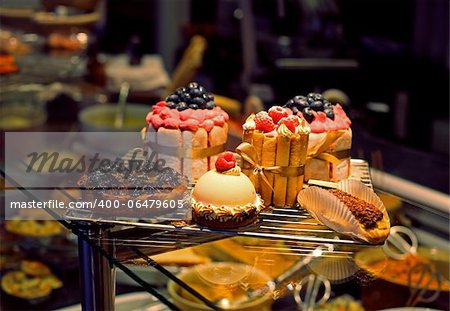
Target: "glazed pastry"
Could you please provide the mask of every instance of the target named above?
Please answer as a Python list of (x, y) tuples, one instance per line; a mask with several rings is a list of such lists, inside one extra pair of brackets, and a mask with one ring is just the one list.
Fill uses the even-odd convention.
[(234, 156), (231, 152), (226, 152), (218, 156), (215, 165), (215, 169), (209, 171), (198, 179), (192, 193), (192, 216), (194, 221), (200, 225), (215, 228), (238, 228), (255, 222), (262, 207), (262, 201), (260, 197), (256, 192), (253, 185), (247, 176), (243, 174), (237, 165)]
[(288, 101), (284, 107), (291, 110), (295, 114), (308, 122), (311, 129), (308, 146), (308, 157), (305, 169), (305, 180), (314, 179), (329, 181), (337, 181), (345, 179), (350, 175), (350, 152), (352, 140), (352, 133), (350, 128), (351, 122), (339, 104), (332, 104), (328, 101), (319, 93), (310, 93), (306, 96), (296, 96)]
[(338, 189), (326, 190), (315, 186), (307, 188), (299, 193), (298, 198), (299, 204), (310, 212), (311, 215), (325, 225), (338, 232), (372, 244), (381, 244), (388, 237), (390, 229), (390, 223), (388, 214), (382, 202), (372, 190), (359, 181), (353, 180), (346, 180), (338, 183)]
[(274, 106), (267, 112), (263, 111), (249, 116), (243, 126), (243, 142), (252, 144), (256, 152), (256, 163), (264, 168), (276, 168), (263, 170), (263, 174), (260, 173), (256, 175), (253, 168), (244, 163), (244, 173), (249, 176), (266, 205), (273, 205), (277, 207), (292, 206), (296, 205), (296, 197), (303, 184), (303, 167), (305, 163), (309, 131), (306, 121), (292, 115), (292, 111), (278, 106)]
[(91, 209), (92, 213), (102, 216), (136, 217), (151, 218), (170, 211), (166, 209), (152, 208), (145, 206), (141, 208), (129, 208), (129, 204), (134, 201), (149, 202), (148, 200), (163, 201), (183, 200), (186, 193), (188, 184), (187, 178), (170, 167), (155, 167), (153, 162), (145, 161), (140, 166), (130, 171), (124, 171), (118, 166), (102, 166), (85, 174), (79, 179), (78, 184), (81, 188), (81, 195), (84, 201), (95, 202), (97, 198), (103, 202), (107, 201), (114, 202), (121, 202), (114, 208), (107, 208), (104, 206), (98, 206)]
[(227, 122), (229, 118), (228, 114), (219, 107), (217, 107), (212, 94), (207, 92), (203, 87), (192, 81), (187, 87), (179, 88), (164, 100), (152, 106), (152, 111), (145, 117), (148, 125), (146, 142), (150, 152), (154, 152), (158, 155), (158, 159), (165, 159), (170, 167), (185, 175), (191, 180), (196, 180), (214, 166), (214, 162), (211, 158), (225, 150), (228, 132)]

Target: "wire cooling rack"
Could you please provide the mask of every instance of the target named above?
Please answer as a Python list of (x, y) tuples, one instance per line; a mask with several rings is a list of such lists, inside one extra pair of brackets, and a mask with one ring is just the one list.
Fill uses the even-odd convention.
[[(364, 245), (364, 243), (352, 240), (322, 225), (309, 215), (307, 211), (300, 207), (290, 208), (271, 208), (260, 213), (258, 221), (251, 225), (242, 228), (230, 230), (224, 229), (215, 229), (202, 227), (188, 220), (179, 220), (185, 219), (186, 211), (176, 212), (156, 219), (156, 221), (148, 222), (131, 218), (101, 219), (96, 214), (95, 218), (90, 211), (69, 210), (65, 216), (65, 220), (92, 222), (124, 228), (135, 228), (149, 230), (147, 235), (148, 240), (124, 238), (120, 239), (124, 243), (138, 244), (159, 243), (153, 246), (163, 247), (173, 242), (180, 243), (180, 234), (188, 238), (184, 241), (196, 241), (200, 243), (230, 236), (241, 236), (311, 243), (320, 243), (354, 245)], [(365, 160), (351, 159), (351, 179), (359, 180), (368, 186), (372, 187), (368, 164)]]

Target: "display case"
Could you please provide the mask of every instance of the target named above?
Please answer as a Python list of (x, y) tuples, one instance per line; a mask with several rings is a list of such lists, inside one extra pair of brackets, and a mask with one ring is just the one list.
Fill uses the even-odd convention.
[[(152, 306), (160, 310), (166, 309), (181, 310), (257, 310), (292, 310), (297, 308), (303, 310), (321, 309), (332, 310), (342, 307), (346, 310), (374, 310), (405, 306), (425, 306), (441, 309), (448, 308), (449, 290), (449, 253), (437, 247), (417, 246), (417, 238), (406, 229), (406, 236), (396, 229), (398, 224), (406, 225), (405, 212), (415, 209), (424, 210), (419, 205), (381, 191), (379, 195), (389, 211), (393, 228), (388, 244), (394, 251), (383, 245), (369, 245), (341, 235), (319, 223), (300, 207), (284, 208), (271, 208), (261, 213), (256, 223), (240, 229), (230, 230), (207, 229), (169, 214), (152, 221), (143, 221), (132, 218), (93, 217), (89, 211), (67, 210), (61, 216), (50, 210), (52, 215), (77, 236), (83, 310), (114, 310), (116, 270), (127, 276), (155, 298), (148, 307)], [(352, 159), (351, 179), (357, 179), (372, 188), (369, 165), (364, 160)], [(185, 266), (190, 258), (176, 258), (190, 255), (173, 252), (182, 249), (190, 249), (191, 253), (208, 260), (188, 263), (189, 267), (173, 270), (170, 263), (158, 260), (158, 254), (172, 254), (172, 261)], [(78, 200), (64, 189), (59, 189), (60, 193), (71, 200)], [(437, 213), (438, 221), (448, 221), (448, 215)], [(7, 182), (14, 185), (14, 181), (6, 177)]]

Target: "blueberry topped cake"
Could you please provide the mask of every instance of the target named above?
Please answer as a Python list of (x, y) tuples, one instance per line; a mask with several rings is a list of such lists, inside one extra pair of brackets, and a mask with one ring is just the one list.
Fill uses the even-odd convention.
[(350, 171), (350, 152), (352, 140), (351, 122), (340, 104), (330, 102), (324, 98), (322, 94), (316, 93), (310, 93), (306, 96), (297, 96), (287, 101), (284, 107), (290, 109), (294, 115), (296, 115), (307, 121), (311, 130), (309, 137), (308, 148), (308, 159), (306, 163), (305, 174), (305, 180), (312, 179), (317, 179), (329, 181), (337, 181), (348, 178)]
[(205, 88), (197, 83), (193, 82), (186, 87), (181, 87), (171, 94), (164, 100), (154, 105), (146, 117), (147, 127), (146, 140), (150, 152), (155, 152), (159, 158), (165, 159), (167, 165), (191, 179), (195, 180), (214, 167), (216, 155), (225, 150), (228, 132), (227, 122), (229, 118), (228, 114), (216, 105), (213, 94), (208, 92)]

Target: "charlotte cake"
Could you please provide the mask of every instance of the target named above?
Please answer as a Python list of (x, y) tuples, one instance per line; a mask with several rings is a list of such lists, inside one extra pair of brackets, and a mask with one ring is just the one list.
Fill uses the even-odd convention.
[(212, 94), (207, 92), (203, 87), (192, 81), (187, 87), (180, 87), (172, 94), (167, 97), (165, 101), (161, 101), (154, 105), (146, 117), (148, 126), (146, 135), (150, 153), (154, 151), (157, 155), (157, 159), (164, 159), (167, 165), (191, 179), (196, 180), (214, 166), (215, 155), (225, 150), (228, 132), (227, 122), (229, 118), (228, 114), (219, 107), (217, 107)]
[(350, 175), (350, 152), (352, 140), (351, 122), (342, 108), (339, 104), (332, 104), (328, 101), (319, 93), (310, 93), (306, 96), (296, 96), (288, 101), (284, 107), (288, 108), (296, 115), (307, 121), (311, 129), (308, 146), (308, 158), (306, 162), (305, 175), (305, 180), (314, 179), (318, 179), (328, 181), (337, 181), (345, 179)]

